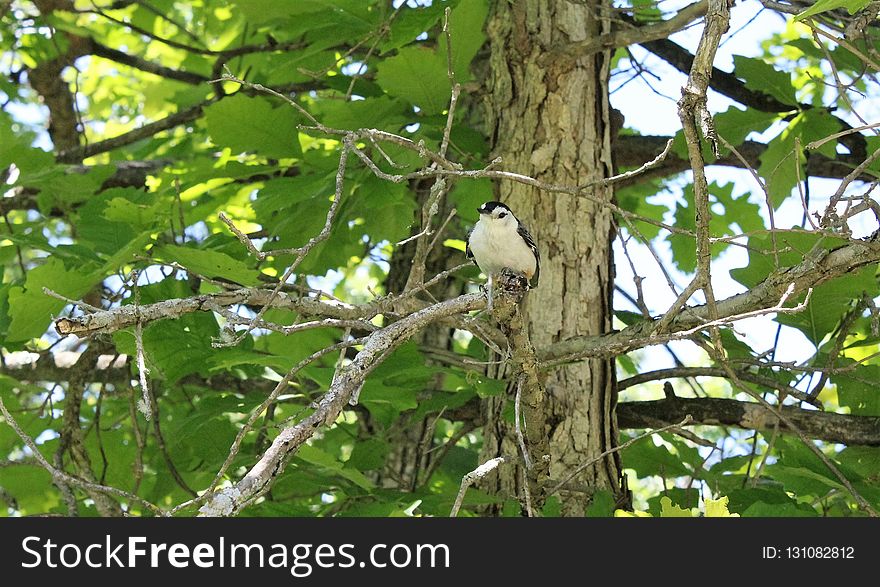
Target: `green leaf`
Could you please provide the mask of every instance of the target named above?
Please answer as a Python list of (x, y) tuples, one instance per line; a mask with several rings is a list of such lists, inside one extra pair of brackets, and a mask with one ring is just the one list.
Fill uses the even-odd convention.
[(191, 414), (172, 417), (170, 425), (166, 426), (169, 450), (178, 455), (177, 462), (179, 463), (186, 458), (191, 459), (192, 466), (198, 467), (201, 460), (222, 463), (237, 433), (228, 416), (228, 412), (246, 412), (242, 400), (232, 397), (208, 397), (201, 400)]
[(235, 94), (205, 108), (205, 120), (210, 137), (217, 146), (230, 148), (234, 153), (253, 152), (272, 158), (300, 158), (302, 154), (297, 126), (299, 118), (293, 108), (286, 103), (276, 106), (266, 98)]
[(418, 393), (425, 389), (436, 370), (425, 366), (425, 360), (414, 343), (407, 343), (398, 348), (390, 357), (383, 362), (365, 382), (358, 402), (365, 407), (381, 422), (387, 426), (403, 411), (414, 409), (418, 406)]
[(279, 2), (276, 0), (235, 0), (234, 4), (241, 12), (248, 21), (255, 24), (260, 24), (286, 18), (293, 14), (294, 2)]
[[(8, 467), (0, 467), (0, 486), (15, 499), (19, 510), (23, 515), (36, 514), (43, 514), (51, 511), (61, 504), (61, 495), (52, 483), (51, 475), (45, 469), (38, 465), (17, 465)], [(7, 504), (4, 501), (4, 512)]]
[(37, 175), (32, 173), (26, 180), (29, 186), (40, 190), (37, 196), (37, 201), (40, 211), (46, 215), (51, 215), (54, 210), (70, 210), (81, 203), (89, 200), (93, 195), (99, 191), (103, 183), (109, 178), (113, 171), (113, 166), (89, 166), (86, 173), (73, 172), (70, 168), (60, 166), (48, 167)]
[(413, 120), (413, 114), (404, 101), (384, 95), (377, 97), (370, 97), (360, 100), (351, 102), (337, 101), (329, 101), (318, 104), (316, 116), (327, 126), (333, 128), (348, 129), (371, 128), (396, 132), (402, 127)]
[(756, 503), (762, 503), (768, 506), (776, 507), (780, 510), (784, 510), (789, 506), (795, 508), (799, 507), (797, 503), (785, 490), (780, 484), (775, 487), (749, 487), (743, 488), (740, 481), (737, 487), (729, 492), (727, 496), (729, 500), (729, 511), (736, 512), (745, 515), (746, 510)]
[[(188, 374), (200, 372), (207, 374), (209, 367), (208, 359), (214, 355), (212, 340), (220, 332), (217, 322), (212, 313), (201, 312), (184, 315), (174, 320), (165, 320), (152, 323), (145, 328), (143, 337), (146, 358), (151, 378), (164, 379), (170, 385)], [(184, 298), (191, 293), (186, 282), (172, 279), (166, 279), (159, 283), (140, 287), (141, 303), (145, 305), (172, 298)], [(115, 332), (112, 337), (118, 352), (132, 356), (136, 355), (135, 343), (133, 330)], [(134, 300), (130, 297), (125, 300), (126, 304), (132, 304)]]
[(750, 108), (741, 110), (732, 104), (726, 111), (714, 116), (716, 132), (731, 144), (737, 146), (743, 143), (750, 134), (763, 132), (775, 121), (779, 118), (779, 114), (774, 112), (765, 112)]
[(450, 201), (456, 208), (458, 212), (457, 215), (470, 224), (476, 223), (479, 217), (478, 207), (487, 201), (492, 199), (492, 181), (488, 179), (480, 178), (474, 180), (462, 182), (456, 182), (452, 190), (449, 195)]
[[(467, 0), (451, 10), (449, 24), (452, 40), (453, 69), (458, 83), (466, 82), (472, 79), (469, 66), (474, 57), (485, 42), (484, 26), (488, 12), (488, 0)], [(446, 59), (446, 42), (444, 37), (441, 45), (443, 58)]]
[(728, 504), (729, 500), (728, 497), (721, 497), (717, 500), (706, 498), (705, 501), (705, 517), (722, 517), (726, 518), (731, 517), (739, 517), (739, 514), (731, 514), (728, 508)]
[(799, 495), (810, 495), (818, 497), (825, 496), (830, 490), (847, 491), (839, 482), (833, 481), (829, 478), (804, 467), (790, 467), (777, 464), (766, 467), (767, 476), (783, 483), (788, 489), (795, 492)]
[[(643, 181), (622, 188), (616, 191), (615, 196), (620, 207), (637, 215), (658, 221), (663, 221), (664, 216), (668, 209), (666, 205), (649, 203), (649, 198), (662, 194), (666, 189), (661, 181)], [(620, 225), (630, 232), (631, 223), (645, 239), (652, 240), (659, 234), (660, 229), (657, 225), (634, 219), (620, 220)], [(635, 229), (633, 233), (635, 237)]]
[(14, 163), (20, 171), (22, 176), (17, 183), (21, 183), (32, 174), (55, 168), (53, 155), (31, 146), (36, 138), (35, 134), (24, 129), (20, 123), (14, 122), (10, 115), (3, 109), (0, 113), (0, 169), (4, 169)]
[[(155, 195), (132, 188), (112, 188), (90, 198), (76, 210), (79, 218), (78, 227), (78, 236), (93, 250), (106, 255), (114, 255), (127, 247), (133, 240), (133, 230), (142, 231), (151, 229), (162, 218), (161, 204), (156, 200)], [(130, 214), (119, 214), (123, 209), (127, 209)]]
[(673, 517), (683, 517), (688, 518), (695, 517), (693, 510), (681, 508), (680, 506), (673, 504), (669, 497), (663, 496), (660, 501), (661, 507), (660, 517), (668, 518)]
[(390, 449), (389, 444), (377, 437), (356, 443), (347, 464), (361, 471), (375, 470), (379, 469), (384, 465), (386, 456)]
[(448, 107), (451, 89), (447, 75), (447, 64), (444, 56), (433, 50), (423, 47), (407, 47), (400, 50), (397, 55), (382, 62), (377, 73), (377, 82), (388, 94), (401, 98), (420, 108), (424, 115), (440, 114)]
[(454, 7), (459, 4), (459, 0), (447, 1), (436, 0), (427, 5), (413, 6), (407, 3), (402, 6), (387, 35), (382, 41), (380, 46), (383, 53), (396, 49), (415, 41), (416, 37), (425, 32), (441, 21), (446, 7), (450, 6)]
[(309, 444), (304, 444), (296, 451), (296, 458), (308, 463), (322, 467), (330, 470), (334, 473), (346, 479), (361, 488), (368, 491), (374, 489), (374, 484), (356, 469), (347, 467), (333, 456)]
[[(862, 416), (880, 416), (880, 392), (876, 383), (880, 380), (880, 366), (863, 364), (856, 366), (854, 362), (839, 362), (839, 367), (844, 367), (848, 370), (832, 374), (831, 381), (837, 385), (838, 400), (841, 406), (850, 408), (851, 413)], [(880, 460), (876, 463), (880, 466)]]
[(246, 286), (253, 286), (261, 284), (258, 271), (248, 268), (246, 264), (222, 252), (175, 245), (165, 245), (155, 250), (155, 256), (159, 259), (166, 261), (173, 261), (201, 276), (225, 279)]
[(633, 468), (639, 477), (654, 475), (660, 475), (666, 478), (671, 478), (690, 475), (693, 471), (686, 467), (678, 455), (673, 455), (665, 445), (655, 445), (649, 437), (632, 445), (622, 451), (623, 468)]
[(120, 222), (141, 230), (155, 225), (157, 214), (162, 203), (157, 201), (151, 204), (139, 204), (123, 197), (115, 197), (108, 202), (104, 212), (104, 217), (111, 222)]
[[(778, 315), (776, 319), (779, 323), (797, 328), (802, 332), (817, 346), (834, 330), (850, 307), (853, 301), (867, 292), (876, 291), (876, 267), (870, 266), (858, 271), (846, 274), (815, 287), (805, 310), (795, 313)], [(797, 301), (805, 299), (804, 295), (798, 297)], [(797, 303), (792, 299), (791, 304)]]
[[(810, 496), (821, 497), (832, 491), (847, 491), (838, 478), (810, 449), (797, 439), (781, 437), (777, 439), (777, 448), (779, 455), (777, 462), (764, 468), (768, 478), (781, 482), (787, 491), (796, 493), (798, 497)], [(835, 463), (840, 470), (851, 482), (856, 483), (860, 481), (859, 475), (854, 471)]]
[[(773, 239), (767, 235), (758, 235), (750, 237), (748, 242), (749, 254), (749, 262), (747, 266), (731, 270), (730, 275), (746, 287), (751, 288), (765, 280), (770, 274), (801, 263), (817, 245), (822, 249), (829, 250), (839, 247), (846, 243), (844, 239), (833, 237), (821, 236), (796, 226), (783, 233), (777, 234), (775, 242), (778, 255), (774, 256)], [(775, 258), (779, 258), (777, 269)]]
[(852, 15), (866, 7), (872, 0), (817, 0), (814, 4), (795, 17), (795, 20), (802, 20), (810, 16), (833, 10), (840, 8), (846, 8), (848, 12)]
[(805, 506), (792, 503), (767, 503), (759, 501), (750, 503), (746, 509), (740, 514), (744, 517), (783, 517), (787, 518), (798, 517), (818, 517), (818, 513)]
[[(714, 182), (709, 187), (709, 204), (726, 204), (741, 211), (749, 211), (742, 218), (728, 213), (725, 207), (725, 214), (712, 213), (709, 226), (710, 235), (714, 237), (732, 234), (736, 232), (731, 226), (741, 220), (753, 226), (759, 225), (763, 227), (757, 206), (749, 203), (745, 194), (738, 199), (732, 197), (733, 184), (720, 185)], [(677, 232), (668, 234), (667, 238), (673, 253), (673, 260), (680, 271), (690, 273), (696, 270), (696, 242), (693, 236)], [(684, 200), (677, 203), (674, 215), (676, 227), (696, 232), (694, 191), (692, 183), (684, 188)], [(725, 243), (713, 243), (710, 248), (713, 259), (728, 247)]]
[(692, 511), (699, 503), (700, 496), (699, 491), (695, 488), (691, 488), (669, 487), (664, 490), (662, 494), (658, 494), (648, 499), (647, 502), (648, 507), (647, 512), (650, 516), (657, 517), (661, 517), (662, 500), (667, 499), (672, 504), (688, 512)]
[(100, 279), (91, 271), (84, 271), (80, 268), (69, 270), (59, 258), (51, 257), (44, 263), (28, 272), (24, 287), (12, 287), (9, 292), (9, 312), (12, 317), (7, 340), (12, 341), (22, 341), (42, 336), (54, 317), (67, 303), (47, 295), (43, 291), (43, 287), (48, 288), (70, 299), (79, 299)]
[(585, 517), (614, 517), (615, 501), (613, 494), (607, 490), (597, 490), (594, 494), (585, 512)]
[(880, 468), (880, 448), (876, 447), (862, 446), (849, 446), (835, 456), (842, 466), (855, 472), (862, 477), (869, 478), (877, 472)]
[(747, 57), (740, 55), (734, 55), (734, 69), (736, 75), (744, 80), (746, 87), (754, 91), (767, 94), (786, 104), (792, 105), (792, 110), (796, 109), (797, 99), (794, 87), (792, 83), (790, 74), (777, 70), (770, 64), (761, 59)]
[[(804, 153), (796, 151), (796, 139), (800, 139), (802, 147), (817, 139), (824, 138), (840, 130), (840, 123), (836, 120), (824, 109), (810, 109), (797, 114), (780, 134), (769, 142), (767, 147), (760, 157), (761, 164), (757, 172), (765, 179), (774, 208), (778, 208), (790, 195), (797, 182), (798, 172), (797, 166), (802, 166), (805, 162)], [(817, 151), (834, 159), (837, 141), (828, 141)], [(802, 170), (800, 176), (805, 177)]]
[(390, 184), (371, 175), (357, 189), (340, 212), (343, 221), (352, 224), (351, 230), (354, 241), (361, 242), (366, 238), (375, 243), (383, 241), (397, 242), (408, 236), (410, 227), (414, 222), (417, 205), (412, 193), (404, 184)]

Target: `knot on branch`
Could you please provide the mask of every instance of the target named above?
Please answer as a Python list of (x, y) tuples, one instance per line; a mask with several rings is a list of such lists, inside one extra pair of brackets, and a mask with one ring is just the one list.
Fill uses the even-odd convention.
[(505, 268), (500, 274), (494, 277), (493, 300), (492, 315), (502, 328), (506, 335), (511, 322), (518, 312), (519, 307), (529, 289), (529, 283), (526, 277), (509, 269)]
[(55, 321), (55, 326), (57, 333), (63, 336), (69, 335), (74, 332), (77, 327), (77, 323), (67, 318), (60, 318)]
[(199, 517), (228, 517), (233, 515), (240, 507), (240, 503), (242, 499), (242, 493), (237, 487), (232, 486), (215, 493), (209, 501), (199, 509)]

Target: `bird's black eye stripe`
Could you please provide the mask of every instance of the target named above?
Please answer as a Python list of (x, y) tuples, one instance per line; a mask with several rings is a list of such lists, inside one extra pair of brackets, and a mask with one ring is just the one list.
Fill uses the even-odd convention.
[(504, 218), (508, 215), (507, 214), (506, 212), (502, 212), (498, 215), (499, 219)]

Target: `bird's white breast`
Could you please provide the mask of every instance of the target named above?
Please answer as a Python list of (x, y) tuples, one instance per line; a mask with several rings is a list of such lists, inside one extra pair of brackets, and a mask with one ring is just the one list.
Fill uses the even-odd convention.
[(489, 275), (498, 274), (506, 267), (516, 272), (524, 274), (530, 278), (536, 272), (536, 260), (533, 252), (518, 233), (515, 226), (510, 226), (494, 221), (487, 222), (480, 219), (470, 237), (470, 248), (475, 260), (484, 274)]

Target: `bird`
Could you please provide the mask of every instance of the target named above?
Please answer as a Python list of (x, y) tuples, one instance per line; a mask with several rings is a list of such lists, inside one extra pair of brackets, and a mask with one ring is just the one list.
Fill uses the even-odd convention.
[(530, 288), (537, 287), (540, 273), (540, 253), (532, 236), (507, 205), (498, 201), (487, 201), (478, 208), (479, 219), (467, 236), (466, 243), (466, 257), (472, 260), (487, 277), (488, 309), (491, 310), (493, 305), (493, 278), (506, 269), (523, 276), (530, 282)]

